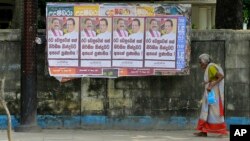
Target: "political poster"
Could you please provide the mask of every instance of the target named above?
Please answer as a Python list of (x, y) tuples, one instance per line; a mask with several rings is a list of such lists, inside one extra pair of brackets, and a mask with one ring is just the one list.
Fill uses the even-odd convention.
[(49, 72), (51, 76), (68, 78), (77, 77), (89, 77), (112, 78), (127, 76), (142, 76), (165, 75), (185, 75), (189, 74), (190, 47), (190, 17), (191, 5), (187, 4), (136, 4), (106, 3), (102, 4), (70, 3), (47, 3), (46, 11), (47, 27), (46, 31), (47, 35), (47, 55)]

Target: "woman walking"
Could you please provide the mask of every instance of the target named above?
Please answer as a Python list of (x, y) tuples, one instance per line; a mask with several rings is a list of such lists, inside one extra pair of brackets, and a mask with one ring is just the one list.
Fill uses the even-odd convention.
[[(194, 134), (195, 136), (199, 136), (206, 137), (208, 132), (209, 133), (216, 133), (222, 136), (223, 135), (227, 135), (226, 125), (224, 119), (224, 74), (222, 68), (216, 64), (211, 62), (210, 56), (207, 54), (203, 54), (199, 56), (199, 60), (200, 66), (204, 71), (205, 69), (204, 77), (204, 81), (205, 87), (204, 94), (202, 100), (202, 106), (200, 115), (196, 129), (200, 131), (201, 132), (195, 133)], [(216, 103), (210, 104), (208, 102), (208, 94), (210, 91), (214, 91), (215, 95)]]

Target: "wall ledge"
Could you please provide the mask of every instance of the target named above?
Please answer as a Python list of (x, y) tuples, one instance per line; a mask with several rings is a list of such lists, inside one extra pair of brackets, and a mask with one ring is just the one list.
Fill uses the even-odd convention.
[(0, 29), (0, 41), (20, 41), (21, 39), (21, 30), (19, 29)]

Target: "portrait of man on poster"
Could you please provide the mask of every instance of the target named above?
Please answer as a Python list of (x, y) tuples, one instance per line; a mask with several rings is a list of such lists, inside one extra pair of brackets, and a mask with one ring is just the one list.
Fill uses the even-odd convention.
[(150, 30), (146, 31), (146, 37), (150, 37), (148, 38), (152, 37), (153, 38), (157, 37), (161, 37), (161, 33), (159, 32), (159, 28), (158, 21), (155, 19), (151, 19), (149, 22), (149, 29)]
[(117, 24), (117, 27), (115, 31), (114, 32), (114, 37), (121, 37), (119, 38), (124, 37), (128, 37), (128, 31), (126, 29), (125, 20), (121, 18), (117, 19), (116, 26)]
[(84, 20), (84, 28), (81, 32), (81, 37), (96, 37), (96, 32), (92, 29), (94, 29), (94, 25), (92, 20), (89, 18), (88, 18)]
[(141, 26), (141, 23), (139, 19), (136, 18), (132, 20), (132, 32), (129, 36), (129, 37), (138, 39), (142, 39), (143, 38), (143, 34), (140, 30)]
[(166, 21), (165, 19), (164, 25), (164, 29), (163, 29), (165, 34), (161, 36), (163, 37), (162, 38), (171, 40), (175, 40), (176, 39), (176, 35), (173, 30), (174, 30), (173, 27), (173, 21), (171, 19), (167, 19)]
[(61, 22), (59, 18), (52, 18), (51, 23), (51, 27), (49, 31), (48, 29), (48, 36), (51, 37), (63, 36), (63, 32), (61, 28)]
[(66, 22), (66, 28), (67, 32), (64, 36), (68, 38), (78, 38), (78, 33), (75, 29), (76, 25), (75, 27), (76, 23), (74, 18), (68, 18)]
[(101, 20), (100, 18), (99, 27), (100, 32), (97, 36), (97, 37), (102, 38), (111, 38), (111, 34), (108, 30), (108, 28), (109, 24), (107, 19), (106, 18), (102, 18)]

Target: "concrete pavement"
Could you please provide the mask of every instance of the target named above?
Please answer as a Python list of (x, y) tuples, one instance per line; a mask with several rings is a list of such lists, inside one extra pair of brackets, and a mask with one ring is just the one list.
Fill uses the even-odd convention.
[[(193, 136), (193, 132), (196, 132), (193, 130), (183, 130), (173, 131), (159, 130), (145, 131), (123, 130), (95, 130), (77, 129), (73, 130), (69, 129), (70, 130), (60, 129), (55, 129), (47, 130), (49, 129), (45, 129), (38, 133), (22, 132), (12, 132), (13, 134), (13, 141), (229, 141), (229, 136), (223, 137), (218, 137), (217, 135), (213, 134), (209, 134), (208, 137), (197, 137)], [(0, 130), (0, 141), (7, 141), (7, 134), (6, 130)]]

